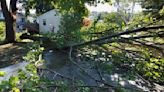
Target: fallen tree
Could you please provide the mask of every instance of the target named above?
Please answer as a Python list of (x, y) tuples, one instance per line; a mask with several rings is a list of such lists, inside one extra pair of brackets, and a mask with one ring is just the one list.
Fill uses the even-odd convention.
[[(132, 33), (145, 32), (151, 30), (160, 29), (164, 29), (164, 25), (160, 26), (162, 25), (158, 26), (146, 27), (138, 28), (133, 30), (127, 31), (122, 32), (110, 35), (104, 36), (98, 39), (89, 41), (88, 42), (84, 42), (79, 44), (75, 44), (70, 47), (76, 47), (80, 46), (93, 44), (98, 45), (107, 43), (116, 41), (121, 40), (125, 40), (123, 38), (119, 39), (113, 39), (111, 38), (118, 37), (119, 37), (123, 35), (127, 35)], [(129, 40), (138, 39), (150, 37), (156, 37), (154, 36), (159, 37), (164, 37), (163, 35), (164, 33), (159, 33), (161, 34), (151, 35), (141, 36), (133, 37), (125, 38)], [(69, 46), (68, 47), (64, 47), (64, 48), (68, 48)]]
[[(115, 42), (121, 42), (126, 43), (128, 42), (129, 44), (129, 41), (133, 41), (137, 39), (147, 38), (154, 37), (162, 37), (163, 39), (164, 35), (164, 32), (162, 31), (155, 33), (157, 34), (151, 35), (146, 35), (131, 37), (120, 37), (123, 35), (128, 35), (134, 33), (143, 32), (147, 32), (151, 30), (153, 30), (164, 29), (164, 25), (159, 25), (155, 26), (145, 27), (135, 29), (133, 30), (129, 30), (122, 32), (109, 35), (104, 36), (100, 38), (86, 42), (79, 43), (77, 44), (73, 44), (70, 46), (64, 46), (61, 48), (52, 47), (55, 49), (67, 49), (71, 47), (75, 47), (73, 48), (86, 45), (99, 45)], [(19, 38), (23, 39), (27, 39), (38, 40), (36, 41), (40, 40), (44, 42), (42, 43), (47, 42), (51, 42), (51, 39), (44, 37), (37, 37), (25, 34), (24, 34)], [(141, 43), (143, 45), (155, 48), (156, 49), (163, 50), (162, 48), (150, 45), (146, 45), (146, 43), (142, 42), (138, 42), (136, 43)]]

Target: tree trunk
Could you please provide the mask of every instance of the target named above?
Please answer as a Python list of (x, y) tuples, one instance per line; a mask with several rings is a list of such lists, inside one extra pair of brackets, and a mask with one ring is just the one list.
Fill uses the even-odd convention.
[(15, 20), (16, 16), (15, 18), (16, 14), (16, 8), (12, 8), (14, 7), (14, 4), (15, 4), (16, 7), (16, 3), (14, 3), (12, 3), (17, 1), (15, 0), (11, 0), (11, 2), (9, 2), (13, 5), (10, 5), (11, 10), (12, 11), (8, 10), (6, 2), (6, 0), (1, 0), (1, 6), (3, 14), (5, 19), (6, 29), (6, 38), (5, 38), (7, 42), (15, 42), (16, 38), (15, 40), (15, 32), (14, 25), (16, 21), (15, 22), (16, 18)]

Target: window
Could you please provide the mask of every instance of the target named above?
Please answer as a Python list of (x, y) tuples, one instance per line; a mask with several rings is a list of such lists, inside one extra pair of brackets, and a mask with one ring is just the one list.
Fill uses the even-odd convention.
[(25, 19), (23, 18), (21, 18), (21, 22), (25, 22)]
[(46, 19), (43, 19), (43, 24), (45, 27), (46, 23)]

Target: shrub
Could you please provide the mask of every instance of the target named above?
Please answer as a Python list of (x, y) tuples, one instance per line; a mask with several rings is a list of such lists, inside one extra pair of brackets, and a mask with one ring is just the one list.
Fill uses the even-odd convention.
[(0, 22), (0, 40), (1, 42), (4, 38), (4, 37), (5, 33), (4, 35), (5, 26), (4, 22)]

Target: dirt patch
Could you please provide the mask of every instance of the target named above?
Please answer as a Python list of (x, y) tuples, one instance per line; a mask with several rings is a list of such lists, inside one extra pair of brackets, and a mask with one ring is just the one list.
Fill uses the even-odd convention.
[(15, 44), (12, 43), (8, 44), (0, 45), (0, 68), (15, 64), (16, 63), (23, 61), (22, 57), (25, 56), (28, 51), (27, 46), (27, 44), (25, 43), (13, 43)]

